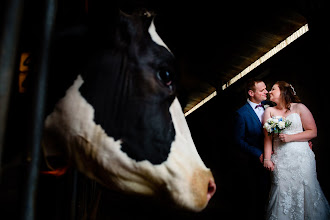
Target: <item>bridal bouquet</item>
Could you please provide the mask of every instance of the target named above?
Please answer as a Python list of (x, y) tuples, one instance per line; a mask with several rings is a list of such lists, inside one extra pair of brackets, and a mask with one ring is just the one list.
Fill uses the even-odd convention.
[(273, 116), (273, 117), (268, 119), (264, 125), (263, 128), (267, 129), (268, 135), (271, 135), (272, 133), (277, 134), (281, 133), (282, 131), (283, 130), (291, 125), (292, 122), (291, 122), (284, 117), (278, 116)]

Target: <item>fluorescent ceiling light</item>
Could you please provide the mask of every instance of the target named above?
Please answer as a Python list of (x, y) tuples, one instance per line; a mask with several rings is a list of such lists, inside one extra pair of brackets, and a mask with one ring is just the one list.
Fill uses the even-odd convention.
[(269, 51), (246, 68), (241, 72), (234, 77), (225, 84), (222, 86), (222, 90), (224, 90), (241, 78), (247, 74), (273, 56), (291, 43), (307, 32), (309, 30), (308, 25), (309, 24), (305, 24), (305, 25), (281, 42), (276, 46)]
[[(222, 90), (226, 89), (231, 85), (243, 77), (264, 62), (273, 56), (291, 43), (300, 37), (304, 34), (309, 31), (308, 24), (305, 24), (299, 29), (288, 37), (273, 48), (254, 62), (226, 83), (222, 85)], [(217, 95), (216, 91), (204, 99), (188, 111), (185, 114), (186, 117), (188, 115), (200, 107), (212, 98), (216, 96)]]

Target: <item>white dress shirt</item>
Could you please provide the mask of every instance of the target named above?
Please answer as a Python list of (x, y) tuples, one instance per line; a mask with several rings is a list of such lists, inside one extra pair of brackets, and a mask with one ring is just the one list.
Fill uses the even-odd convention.
[(261, 107), (256, 108), (257, 104), (258, 105), (262, 103), (257, 103), (259, 104), (250, 101), (248, 98), (247, 101), (250, 105), (257, 115), (261, 123), (262, 121), (263, 116), (264, 112), (264, 109), (265, 108)]

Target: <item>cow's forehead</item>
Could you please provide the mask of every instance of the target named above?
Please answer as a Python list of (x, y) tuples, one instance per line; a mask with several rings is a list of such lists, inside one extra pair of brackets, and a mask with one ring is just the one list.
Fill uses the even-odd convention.
[(156, 30), (154, 23), (154, 21), (153, 19), (149, 27), (148, 31), (153, 41), (157, 44), (164, 47), (171, 53), (170, 49), (167, 46), (160, 37), (157, 33)]

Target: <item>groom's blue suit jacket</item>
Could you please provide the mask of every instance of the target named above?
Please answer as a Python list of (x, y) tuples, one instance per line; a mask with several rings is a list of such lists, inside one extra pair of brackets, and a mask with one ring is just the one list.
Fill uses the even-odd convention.
[(236, 111), (235, 130), (235, 144), (239, 146), (239, 147), (253, 156), (254, 156), (258, 159), (263, 152), (263, 145), (264, 137), (262, 125), (258, 117), (248, 102), (246, 104)]

